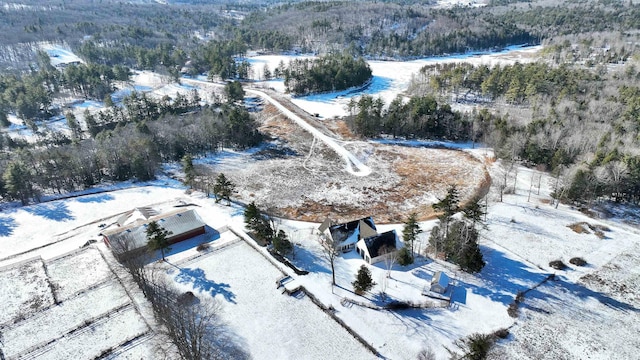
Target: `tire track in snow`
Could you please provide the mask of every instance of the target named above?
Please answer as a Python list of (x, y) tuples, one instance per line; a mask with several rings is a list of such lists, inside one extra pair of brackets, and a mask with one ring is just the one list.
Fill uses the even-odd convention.
[(346, 170), (350, 173), (356, 176), (366, 176), (371, 173), (371, 169), (366, 165), (360, 161), (357, 157), (342, 146), (334, 139), (324, 134), (287, 108), (279, 102), (264, 92), (252, 89), (245, 89), (246, 92), (259, 96), (268, 101), (277, 108), (285, 115), (311, 134), (317, 139), (323, 142), (335, 151), (338, 155), (342, 156), (346, 163)]
[[(371, 169), (361, 161), (353, 154), (337, 142), (337, 140), (326, 135), (287, 108), (274, 98), (264, 92), (254, 89), (244, 88), (245, 92), (261, 97), (272, 104), (286, 116), (312, 135), (317, 139), (323, 142), (332, 149), (345, 160), (347, 173), (348, 172), (356, 176), (366, 176), (371, 173)], [(224, 84), (214, 83), (195, 79), (181, 78), (180, 81), (193, 84), (209, 86), (224, 87)]]

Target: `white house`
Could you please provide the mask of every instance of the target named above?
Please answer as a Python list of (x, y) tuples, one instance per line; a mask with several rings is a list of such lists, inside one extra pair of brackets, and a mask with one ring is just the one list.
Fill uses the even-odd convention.
[(443, 294), (446, 292), (449, 285), (450, 280), (448, 276), (443, 272), (441, 271), (437, 271), (432, 278), (430, 290), (437, 293)]
[(319, 226), (318, 230), (326, 237), (337, 243), (340, 250), (344, 252), (347, 252), (355, 249), (357, 242), (362, 239), (377, 236), (376, 228), (372, 218), (370, 217), (369, 217), (340, 224), (335, 224), (328, 218)]
[(386, 258), (394, 255), (397, 251), (397, 235), (394, 229), (387, 232), (366, 238), (360, 239), (357, 243), (357, 252), (367, 263), (372, 264), (385, 260)]

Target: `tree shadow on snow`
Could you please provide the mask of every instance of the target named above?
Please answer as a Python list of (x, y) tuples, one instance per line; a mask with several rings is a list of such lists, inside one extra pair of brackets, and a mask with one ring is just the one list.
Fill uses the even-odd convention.
[(102, 203), (116, 199), (113, 195), (104, 193), (106, 194), (89, 195), (83, 197), (79, 197), (75, 200), (81, 203)]
[(57, 201), (53, 202), (28, 206), (23, 208), (27, 212), (32, 214), (38, 216), (45, 218), (49, 220), (57, 221), (61, 222), (62, 221), (74, 220), (75, 218), (71, 213), (67, 206), (65, 202), (61, 201)]
[(0, 237), (6, 237), (12, 235), (15, 228), (18, 226), (14, 218), (10, 217), (0, 217)]
[(477, 276), (485, 283), (481, 286), (471, 284), (459, 279), (457, 285), (464, 288), (470, 289), (476, 294), (488, 297), (492, 300), (508, 305), (513, 301), (518, 291), (524, 291), (538, 284), (550, 274), (541, 272), (537, 269), (522, 262), (506, 256), (506, 254), (498, 250), (480, 245), (486, 264), (482, 271)]
[(314, 273), (325, 273), (330, 274), (331, 272), (327, 265), (326, 261), (324, 258), (316, 256), (314, 253), (308, 250), (303, 247), (297, 247), (295, 250), (295, 257), (291, 261), (295, 266), (301, 269)]
[(176, 276), (176, 282), (185, 284), (192, 283), (194, 288), (195, 289), (200, 291), (207, 292), (213, 297), (219, 294), (227, 301), (235, 304), (236, 295), (230, 290), (230, 285), (225, 283), (217, 283), (214, 281), (207, 279), (204, 270), (197, 268), (194, 269), (190, 268), (181, 268)]

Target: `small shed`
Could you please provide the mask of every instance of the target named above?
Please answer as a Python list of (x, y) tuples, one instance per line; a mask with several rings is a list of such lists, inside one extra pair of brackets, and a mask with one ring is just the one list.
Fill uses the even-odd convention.
[(450, 278), (445, 273), (441, 271), (437, 271), (432, 278), (430, 290), (432, 291), (440, 294), (444, 294), (447, 290), (450, 282)]

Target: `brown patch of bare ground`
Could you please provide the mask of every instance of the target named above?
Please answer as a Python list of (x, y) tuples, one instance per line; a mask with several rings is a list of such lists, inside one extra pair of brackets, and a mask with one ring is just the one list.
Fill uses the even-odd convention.
[(266, 104), (264, 109), (259, 115), (262, 131), (277, 139), (280, 144), (293, 150), (296, 155), (283, 158), (251, 159), (241, 166), (218, 167), (215, 171), (223, 171), (238, 187), (238, 200), (247, 203), (253, 201), (262, 209), (274, 216), (313, 222), (322, 222), (326, 216), (341, 222), (372, 215), (377, 223), (402, 223), (408, 214), (415, 211), (421, 221), (435, 216), (431, 205), (444, 197), (449, 184), (457, 184), (463, 203), (474, 196), (484, 194), (489, 187), (490, 179), (483, 163), (463, 151), (395, 146), (355, 140), (344, 122), (339, 120), (322, 121), (312, 119), (327, 132), (335, 131), (343, 139), (349, 139), (345, 146), (372, 169), (372, 174), (360, 178), (345, 171), (345, 161), (332, 150), (278, 112), (273, 106)]

